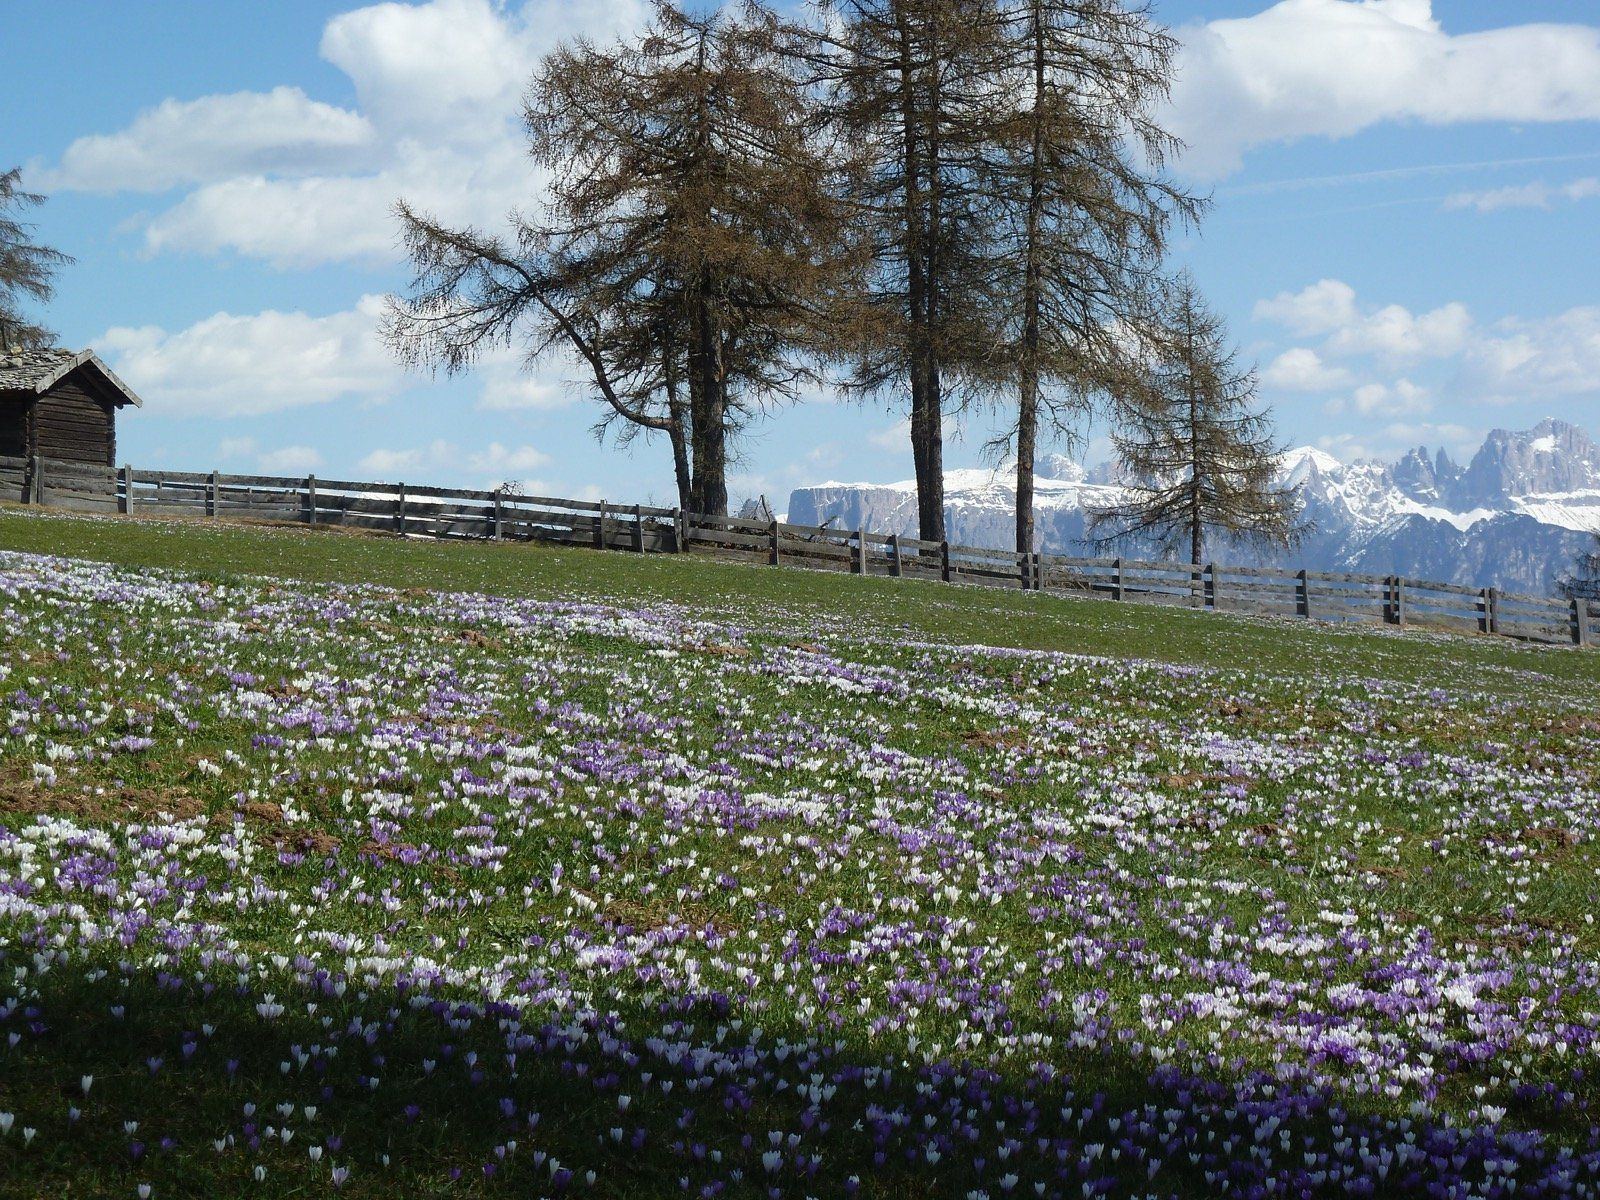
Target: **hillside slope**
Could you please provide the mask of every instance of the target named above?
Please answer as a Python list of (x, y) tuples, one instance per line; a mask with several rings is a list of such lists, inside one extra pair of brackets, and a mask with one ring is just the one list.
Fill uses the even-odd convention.
[(1600, 655), (1526, 646), (1512, 641), (1282, 619), (1276, 620), (988, 588), (740, 565), (697, 556), (636, 556), (529, 544), (445, 543), (288, 526), (67, 516), (16, 506), (0, 509), (0, 549), (60, 554), (134, 567), (172, 567), (223, 577), (258, 575), (315, 582), (368, 583), (541, 599), (578, 598), (600, 603), (684, 606), (700, 613), (782, 621), (799, 635), (824, 625), (868, 645), (884, 636), (1216, 666), (1245, 664), (1295, 675), (1330, 670), (1471, 690), (1572, 689), (1576, 695), (1600, 686)]
[[(1192, 648), (1230, 630), (1280, 654), (1198, 665), (931, 641), (931, 630), (971, 631), (966, 589), (693, 562), (174, 524), (5, 516), (0, 538), (151, 559), (142, 567), (0, 549), (0, 784), (0, 1195), (284, 1196), (902, 1197), (1396, 1195), (1580, 1195), (1600, 1186), (1600, 936), (1593, 924), (1600, 822), (1600, 725), (1593, 708), (1595, 654), (1379, 635), (1341, 641), (1315, 627), (1197, 618)], [(1060, 639), (1088, 639), (1135, 615), (1195, 618), (1119, 605), (973, 593)], [(1426, 673), (1422, 683), (1384, 676), (1383, 663)]]

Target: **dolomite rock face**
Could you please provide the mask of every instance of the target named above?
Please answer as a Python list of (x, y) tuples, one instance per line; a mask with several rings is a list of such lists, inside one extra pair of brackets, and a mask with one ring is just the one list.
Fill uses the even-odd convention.
[[(1419, 446), (1394, 463), (1344, 462), (1311, 446), (1289, 451), (1280, 460), (1281, 481), (1299, 487), (1304, 515), (1313, 528), (1299, 548), (1287, 554), (1262, 554), (1237, 546), (1213, 545), (1211, 555), (1220, 561), (1407, 576), (1544, 594), (1600, 530), (1600, 449), (1582, 428), (1549, 418), (1527, 431), (1494, 430), (1464, 468), (1442, 451)], [(1038, 465), (1035, 514), (1038, 548), (1046, 552), (1084, 554), (1088, 511), (1118, 496), (1117, 471), (1111, 463), (1088, 469), (1060, 455), (1048, 455)], [(915, 484), (901, 484), (826, 483), (793, 491), (787, 516), (797, 523), (916, 535)], [(1010, 470), (962, 469), (946, 474), (946, 520), (952, 543), (1000, 548), (1012, 545), (1014, 482)], [(1154, 547), (1135, 545), (1123, 551), (1130, 556), (1154, 556)]]

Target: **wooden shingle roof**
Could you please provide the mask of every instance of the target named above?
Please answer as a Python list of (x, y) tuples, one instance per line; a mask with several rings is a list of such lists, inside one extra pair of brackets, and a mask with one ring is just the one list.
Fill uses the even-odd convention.
[(76, 352), (62, 348), (50, 348), (0, 353), (0, 391), (25, 391), (42, 394), (71, 372), (83, 368), (96, 375), (118, 396), (117, 405), (131, 404), (142, 408), (142, 400), (91, 350)]

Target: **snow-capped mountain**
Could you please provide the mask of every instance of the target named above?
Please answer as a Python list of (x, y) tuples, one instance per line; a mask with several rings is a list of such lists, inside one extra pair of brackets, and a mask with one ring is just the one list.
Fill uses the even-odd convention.
[[(1298, 487), (1311, 532), (1296, 550), (1286, 555), (1264, 555), (1236, 547), (1215, 546), (1211, 552), (1220, 561), (1407, 576), (1534, 593), (1545, 593), (1600, 530), (1600, 449), (1581, 428), (1550, 418), (1528, 431), (1493, 431), (1464, 468), (1443, 452), (1417, 447), (1395, 463), (1345, 462), (1309, 446), (1287, 452), (1281, 460), (1281, 481)], [(1040, 460), (1036, 485), (1036, 534), (1041, 551), (1084, 554), (1086, 511), (1113, 501), (1119, 493), (1116, 466), (1107, 463), (1090, 470), (1058, 454)], [(793, 491), (787, 518), (795, 523), (916, 534), (915, 484), (908, 482), (890, 484), (825, 483)], [(1004, 468), (952, 470), (946, 474), (946, 520), (952, 543), (1003, 548), (1012, 545), (1013, 476)], [(1150, 546), (1126, 548), (1129, 556), (1154, 555)]]

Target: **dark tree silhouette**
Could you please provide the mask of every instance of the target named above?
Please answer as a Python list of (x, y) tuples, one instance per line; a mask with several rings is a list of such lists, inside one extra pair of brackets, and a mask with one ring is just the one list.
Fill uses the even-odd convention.
[(658, 0), (651, 26), (638, 38), (602, 50), (580, 40), (546, 57), (526, 97), (525, 118), (533, 160), (550, 173), (543, 219), (516, 218), (509, 237), (451, 229), (401, 201), (397, 211), (416, 274), (411, 293), (392, 302), (386, 335), (404, 361), (453, 371), (466, 369), (491, 347), (521, 342), (531, 362), (562, 346), (584, 361), (605, 411), (596, 432), (665, 433), (672, 446), (681, 505), (693, 511), (724, 515), (729, 442), (764, 404), (790, 397), (815, 374), (824, 298), (851, 260), (846, 214), (834, 174), (849, 158), (827, 145), (796, 67), (795, 32), (758, 5), (694, 17), (667, 0)]
[(1595, 533), (1595, 548), (1581, 553), (1576, 557), (1570, 570), (1556, 582), (1562, 595), (1568, 598), (1589, 601), (1600, 601), (1600, 533)]
[(1274, 439), (1269, 414), (1255, 407), (1256, 383), (1253, 372), (1239, 369), (1222, 320), (1206, 307), (1193, 280), (1185, 272), (1174, 284), (1161, 321), (1139, 332), (1147, 373), (1140, 386), (1116, 397), (1121, 423), (1112, 439), (1125, 474), (1123, 500), (1090, 513), (1097, 547), (1105, 548), (1140, 537), (1153, 537), (1166, 554), (1187, 547), (1191, 563), (1202, 563), (1207, 533), (1215, 530), (1236, 541), (1288, 548), (1303, 534), (1295, 490), (1277, 485), (1278, 461), (1282, 451)]
[(910, 432), (917, 485), (920, 538), (943, 540), (943, 415), (992, 367), (999, 321), (990, 288), (995, 281), (987, 259), (995, 225), (979, 187), (983, 147), (1006, 107), (992, 70), (1001, 29), (998, 0), (826, 0), (814, 59), (829, 90), (832, 120), (865, 159), (850, 177), (848, 195), (872, 241), (872, 268), (861, 296), (844, 296), (835, 308), (838, 356), (853, 366), (849, 386), (860, 394), (895, 398), (909, 393)]
[(1154, 110), (1168, 93), (1178, 41), (1150, 18), (1146, 6), (1115, 0), (1003, 0), (1001, 40), (992, 66), (996, 84), (1014, 105), (994, 127), (981, 186), (1002, 229), (995, 262), (1008, 339), (998, 361), (1015, 396), (1015, 420), (990, 449), (1014, 448), (1016, 460), (1015, 539), (1019, 553), (1034, 550), (1034, 466), (1042, 417), (1047, 430), (1069, 438), (1082, 426), (1094, 397), (1128, 388), (1128, 365), (1116, 332), (1150, 304), (1173, 220), (1188, 224), (1197, 217), (1202, 203), (1164, 178), (1163, 163), (1181, 146), (1155, 121)]
[(55, 338), (49, 330), (29, 319), (22, 308), (26, 301), (48, 302), (54, 294), (54, 277), (58, 268), (74, 261), (69, 255), (34, 241), (35, 225), (21, 219), (22, 212), (44, 203), (45, 196), (22, 189), (20, 167), (0, 173), (0, 353), (50, 346)]

